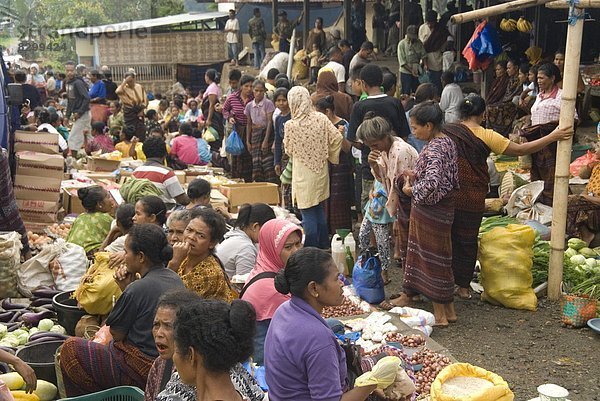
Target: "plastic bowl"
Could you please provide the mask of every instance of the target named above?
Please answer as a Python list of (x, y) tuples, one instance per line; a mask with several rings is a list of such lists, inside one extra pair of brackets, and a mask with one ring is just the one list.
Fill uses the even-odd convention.
[(64, 340), (55, 340), (36, 344), (23, 347), (17, 351), (16, 355), (31, 367), (35, 371), (37, 378), (56, 384), (57, 383), (55, 369), (55, 355), (58, 348), (63, 344)]
[(600, 334), (600, 318), (594, 318), (587, 321), (587, 325), (594, 331), (599, 334)]

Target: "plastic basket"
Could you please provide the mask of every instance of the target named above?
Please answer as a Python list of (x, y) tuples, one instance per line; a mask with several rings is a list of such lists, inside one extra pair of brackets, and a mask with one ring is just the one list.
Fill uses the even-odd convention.
[(144, 401), (144, 392), (137, 387), (125, 386), (121, 386), (110, 389), (94, 393), (76, 397), (62, 399), (62, 401)]
[(585, 326), (588, 320), (596, 317), (597, 309), (597, 302), (595, 299), (591, 299), (587, 297), (581, 297), (567, 294), (563, 294), (561, 301), (562, 317), (562, 323), (567, 326), (577, 328)]

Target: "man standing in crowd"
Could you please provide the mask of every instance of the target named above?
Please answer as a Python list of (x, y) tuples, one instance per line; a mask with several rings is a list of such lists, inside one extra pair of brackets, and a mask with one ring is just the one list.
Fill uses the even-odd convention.
[(385, 36), (386, 14), (386, 10), (384, 5), (382, 4), (382, 0), (376, 0), (373, 6), (372, 26), (373, 32), (373, 41), (374, 45), (380, 53), (384, 53), (386, 48), (385, 43)]
[(228, 47), (229, 58), (231, 59), (231, 64), (237, 66), (238, 60), (238, 34), (240, 29), (238, 20), (236, 16), (235, 10), (229, 10), (229, 18), (225, 25), (224, 31), (226, 34), (226, 40)]
[(416, 26), (412, 25), (407, 28), (406, 36), (398, 45), (398, 58), (400, 73), (401, 89), (401, 93), (410, 95), (415, 92), (419, 83), (418, 79), (421, 60), (425, 57), (426, 53), (423, 45), (418, 38)]
[(352, 47), (355, 51), (359, 51), (361, 44), (366, 41), (365, 14), (365, 5), (364, 1), (360, 0), (353, 0), (351, 10), (351, 24), (352, 30), (350, 35)]
[(118, 100), (118, 96), (116, 94), (117, 84), (112, 81), (112, 74), (108, 66), (104, 66), (100, 69), (103, 76), (103, 81), (105, 85), (106, 91), (106, 100), (110, 101), (114, 101)]
[(338, 47), (334, 47), (329, 51), (328, 56), (329, 62), (322, 67), (322, 69), (328, 69), (332, 70), (337, 80), (340, 93), (345, 91), (345, 85), (346, 77), (347, 73), (344, 67), (341, 63), (343, 62), (342, 55), (342, 51)]
[(81, 76), (76, 74), (75, 62), (70, 61), (65, 64), (65, 70), (67, 79), (66, 84), (66, 91), (68, 100), (66, 118), (74, 120), (68, 140), (69, 149), (75, 154), (82, 149), (84, 142), (84, 135), (89, 135), (88, 140), (92, 139), (90, 134), (91, 130), (90, 98), (88, 91), (88, 87)]
[[(350, 63), (347, 71), (348, 73), (352, 72), (355, 66), (361, 64), (365, 64), (370, 63), (371, 59), (374, 49), (373, 43), (369, 41), (365, 41), (361, 46), (358, 52), (355, 54)], [(353, 95), (352, 90), (352, 86), (351, 79), (346, 80), (346, 92), (351, 95)]]
[(279, 19), (274, 31), (279, 37), (279, 51), (282, 52), (289, 53), (290, 49), (290, 41), (293, 31), (301, 22), (303, 18), (303, 11), (297, 20), (293, 21), (289, 21), (287, 17), (287, 12), (283, 10), (278, 15)]
[(264, 59), (265, 55), (265, 47), (266, 33), (264, 21), (261, 15), (260, 9), (258, 7), (254, 9), (254, 16), (250, 19), (248, 23), (249, 31), (249, 35), (251, 39), (254, 53), (254, 67), (259, 69)]
[(427, 54), (425, 60), (425, 66), (428, 71), (430, 81), (436, 86), (438, 96), (442, 91), (441, 76), (443, 69), (443, 58), (442, 51), (450, 34), (445, 26), (438, 24), (437, 19), (437, 14), (434, 10), (429, 10), (426, 15), (426, 21), (419, 31), (419, 38), (423, 44)]

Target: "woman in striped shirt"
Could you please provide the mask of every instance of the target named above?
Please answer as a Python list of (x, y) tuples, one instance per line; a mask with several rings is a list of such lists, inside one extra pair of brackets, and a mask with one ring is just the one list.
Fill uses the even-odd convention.
[[(253, 100), (252, 89), (254, 78), (249, 75), (243, 75), (240, 81), (240, 88), (228, 96), (223, 106), (222, 112), (224, 117), (235, 129), (240, 136), (243, 142), (247, 144), (246, 131), (247, 117), (244, 112), (247, 104)], [(247, 149), (240, 155), (232, 157), (232, 176), (235, 178), (242, 178), (247, 182), (252, 182), (252, 159)]]

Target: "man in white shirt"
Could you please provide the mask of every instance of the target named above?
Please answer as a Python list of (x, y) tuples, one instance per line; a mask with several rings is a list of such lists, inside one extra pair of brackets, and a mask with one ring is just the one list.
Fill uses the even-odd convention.
[(345, 80), (346, 72), (344, 67), (342, 63), (343, 59), (343, 55), (341, 50), (336, 46), (331, 49), (328, 54), (329, 62), (322, 67), (321, 70), (328, 69), (332, 71), (336, 77), (338, 83), (338, 87), (340, 92), (344, 92), (345, 88)]
[(464, 97), (462, 90), (454, 81), (454, 75), (451, 71), (446, 71), (441, 75), (441, 80), (444, 87), (441, 96), (440, 103), (440, 107), (444, 114), (445, 123), (455, 123), (459, 122), (461, 118), (459, 108), (463, 101)]
[(238, 20), (236, 16), (235, 10), (229, 10), (229, 18), (225, 25), (224, 31), (226, 34), (226, 40), (228, 47), (228, 53), (231, 60), (231, 64), (237, 66), (238, 62), (238, 34), (240, 29)]

